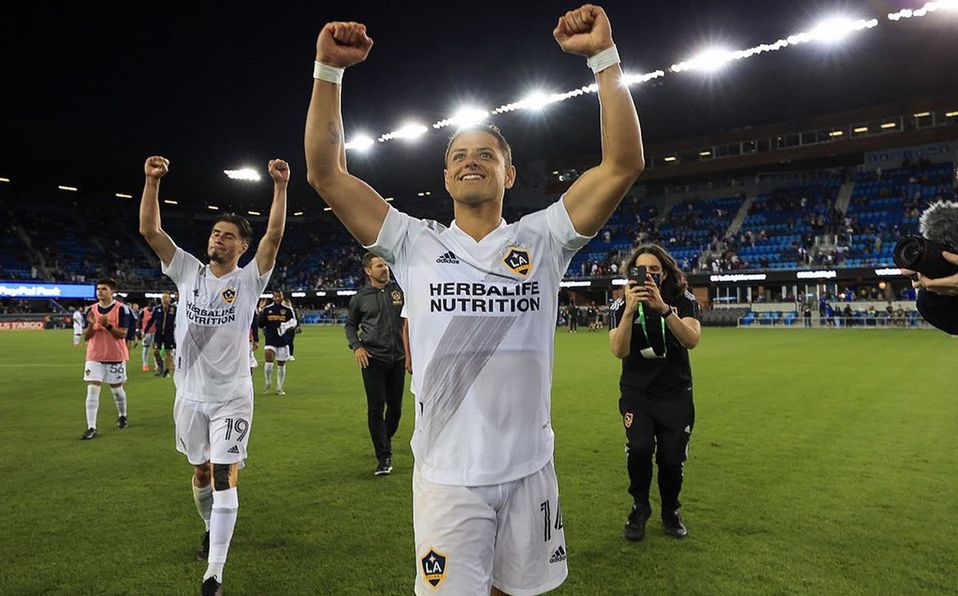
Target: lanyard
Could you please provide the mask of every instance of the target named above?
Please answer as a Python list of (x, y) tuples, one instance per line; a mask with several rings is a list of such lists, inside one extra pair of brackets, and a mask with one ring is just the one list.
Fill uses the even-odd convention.
[(643, 350), (643, 356), (647, 358), (663, 358), (667, 357), (667, 342), (665, 332), (665, 319), (660, 317), (664, 351), (661, 356), (655, 353), (655, 352), (647, 332), (646, 320), (642, 303), (638, 303), (639, 323), (646, 341), (649, 345), (648, 349), (652, 354), (648, 356), (644, 355), (645, 350)]

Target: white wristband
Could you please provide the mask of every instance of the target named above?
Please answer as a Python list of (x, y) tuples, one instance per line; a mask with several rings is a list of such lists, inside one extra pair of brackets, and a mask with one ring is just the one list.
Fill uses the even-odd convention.
[(315, 60), (314, 65), (313, 79), (326, 81), (335, 84), (341, 84), (345, 68), (330, 66)]
[(596, 74), (616, 64), (620, 64), (620, 58), (618, 54), (616, 46), (614, 44), (587, 59), (587, 64), (592, 70)]

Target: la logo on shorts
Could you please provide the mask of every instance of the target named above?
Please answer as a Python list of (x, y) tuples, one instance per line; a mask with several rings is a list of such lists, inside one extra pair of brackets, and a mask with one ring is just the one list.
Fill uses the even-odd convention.
[(445, 578), (446, 574), (446, 556), (438, 552), (431, 546), (427, 553), (421, 559), (421, 565), (424, 581), (436, 589)]
[(221, 294), (224, 301), (228, 304), (233, 304), (236, 298), (237, 294), (237, 290), (232, 286), (228, 286)]
[(503, 258), (503, 262), (509, 270), (523, 277), (528, 277), (532, 267), (531, 261), (531, 257), (528, 250), (521, 248), (510, 246), (506, 254)]
[(626, 428), (630, 428), (633, 422), (634, 417), (632, 412), (626, 412), (624, 416), (624, 424)]

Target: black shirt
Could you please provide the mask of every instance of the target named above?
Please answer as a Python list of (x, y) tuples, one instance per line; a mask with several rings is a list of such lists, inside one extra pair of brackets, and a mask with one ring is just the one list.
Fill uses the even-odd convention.
[(404, 293), (398, 284), (391, 283), (381, 290), (367, 284), (350, 299), (348, 310), (348, 317), (345, 327), (345, 334), (351, 350), (355, 350), (364, 346), (371, 357), (387, 363), (399, 362), (405, 360), (405, 353), (402, 337), (403, 321), (400, 315), (404, 304)]
[(289, 308), (281, 304), (276, 304), (275, 302), (263, 308), (260, 314), (258, 323), (260, 327), (264, 329), (263, 335), (266, 346), (277, 347), (283, 347), (288, 346), (293, 335), (294, 331), (290, 328), (284, 333), (280, 333), (279, 329), (281, 325), (286, 323), (294, 318), (294, 312)]
[[(692, 375), (688, 351), (671, 332), (666, 323), (665, 330), (665, 346), (663, 346), (662, 317), (648, 306), (644, 306), (648, 340), (642, 330), (638, 313), (634, 315), (629, 355), (622, 362), (622, 374), (620, 380), (620, 387), (623, 397), (640, 397), (654, 399), (670, 399), (690, 394), (692, 390)], [(700, 319), (698, 302), (688, 291), (674, 305), (680, 318), (690, 317)], [(609, 320), (610, 330), (615, 329), (621, 320), (625, 305), (624, 299), (617, 299), (610, 308)], [(667, 354), (665, 358), (646, 358), (641, 355), (641, 349), (652, 347), (657, 355)]]

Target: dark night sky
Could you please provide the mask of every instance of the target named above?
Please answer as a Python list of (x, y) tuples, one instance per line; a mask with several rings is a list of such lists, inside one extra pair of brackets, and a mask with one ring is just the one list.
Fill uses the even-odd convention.
[[(174, 162), (163, 191), (202, 200), (227, 192), (240, 201), (262, 196), (265, 187), (244, 188), (226, 181), (219, 171), (249, 163), (263, 167), (271, 156), (290, 160), (297, 182), (290, 188), (293, 207), (316, 205), (306, 182), (302, 138), (316, 36), (324, 21), (346, 19), (365, 22), (376, 43), (367, 62), (347, 70), (343, 84), (346, 131), (387, 132), (412, 116), (427, 124), (451, 115), (458, 103), (469, 100), (491, 108), (519, 98), (538, 83), (561, 92), (592, 82), (583, 59), (561, 53), (550, 34), (558, 16), (573, 5), (555, 2), (513, 2), (453, 3), (316, 2), (312, 3), (73, 3), (65, 9), (35, 2), (19, 19), (5, 18), (0, 26), (0, 67), (4, 81), (0, 101), (0, 175), (36, 183), (73, 184), (88, 189), (139, 194), (144, 157), (157, 152)], [(810, 28), (820, 17), (837, 12), (880, 20), (880, 25), (831, 50), (813, 44), (748, 59), (712, 78), (693, 73), (671, 74), (656, 84), (633, 87), (647, 141), (654, 142), (912, 98), (958, 92), (958, 15), (939, 15), (893, 24), (884, 17), (890, 11), (922, 4), (916, 0), (796, 1), (672, 0), (667, 2), (615, 1), (605, 4), (626, 70), (645, 72), (685, 59), (710, 41), (741, 49)], [(514, 114), (494, 119), (515, 146), (517, 163), (545, 157), (594, 153), (598, 150), (598, 109), (594, 95), (559, 103), (542, 115)], [(350, 155), (350, 167), (386, 195), (426, 189), (441, 191), (441, 151), (447, 132), (434, 133), (414, 147), (393, 141), (367, 157)]]

